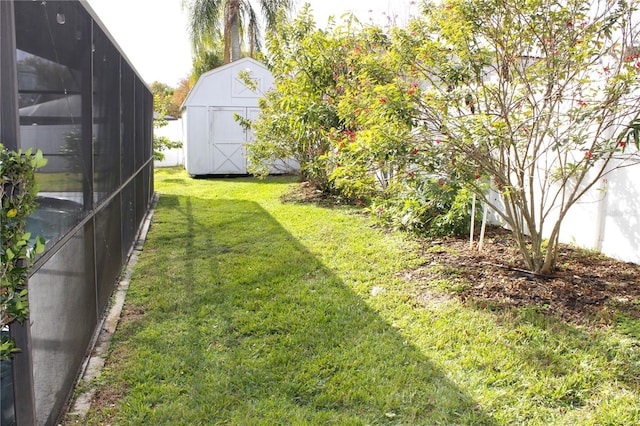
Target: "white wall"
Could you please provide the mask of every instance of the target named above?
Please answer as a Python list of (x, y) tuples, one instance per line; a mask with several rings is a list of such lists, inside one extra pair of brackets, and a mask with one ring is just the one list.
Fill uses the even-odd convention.
[[(597, 198), (597, 202), (590, 206), (584, 204), (576, 206), (575, 210), (571, 212), (567, 219), (567, 226), (568, 238), (582, 234), (587, 235), (591, 238), (591, 244), (587, 241), (580, 245), (599, 250), (607, 255), (621, 260), (640, 264), (640, 191), (635, 183), (640, 180), (640, 165), (637, 165), (617, 170), (600, 182), (599, 190), (592, 190), (591, 198)], [(592, 211), (593, 221), (584, 213), (588, 208)]]
[(166, 137), (173, 141), (178, 141), (183, 142), (183, 148), (166, 150), (162, 152), (165, 156), (164, 160), (160, 161), (154, 161), (154, 167), (164, 167), (184, 165), (184, 152), (183, 129), (182, 130), (183, 123), (181, 119), (168, 121), (166, 126), (159, 128), (154, 128), (154, 135)]
[(602, 179), (577, 202), (569, 211), (562, 225), (560, 237), (561, 242), (572, 244), (585, 248), (599, 251), (608, 256), (621, 260), (640, 264), (640, 191), (634, 183), (640, 179), (640, 165), (617, 169)]
[[(640, 181), (640, 164), (615, 170), (602, 179), (575, 204), (570, 209), (561, 226), (560, 239), (562, 243), (572, 244), (583, 248), (596, 250), (608, 256), (624, 261), (640, 264), (640, 188), (634, 183)], [(546, 223), (544, 236), (548, 237), (556, 217), (551, 214)], [(494, 212), (490, 214), (490, 222), (495, 224), (504, 225), (498, 215)], [(491, 197), (496, 204), (500, 204), (495, 193)]]

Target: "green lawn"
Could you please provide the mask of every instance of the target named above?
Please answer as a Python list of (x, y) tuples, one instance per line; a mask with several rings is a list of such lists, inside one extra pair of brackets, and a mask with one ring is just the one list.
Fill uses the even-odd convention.
[(83, 424), (194, 425), (297, 425), (434, 424), (497, 425), (526, 424), (537, 425), (640, 424), (640, 352), (638, 340), (608, 331), (591, 331), (548, 319), (531, 309), (469, 307), (451, 298), (439, 297), (434, 285), (432, 300), (417, 299), (415, 285), (404, 280), (402, 271), (422, 263), (416, 245), (403, 237), (373, 228), (365, 216), (348, 207), (330, 208), (308, 204), (283, 203), (279, 199), (296, 183), (288, 178), (191, 179), (181, 169), (156, 170), (156, 190), (161, 196), (143, 252), (133, 274), (122, 321), (115, 335), (106, 369), (96, 382), (97, 399)]
[(38, 186), (38, 190), (44, 192), (81, 192), (83, 188), (82, 185), (82, 175), (79, 173), (58, 173), (38, 172), (36, 175), (36, 181)]

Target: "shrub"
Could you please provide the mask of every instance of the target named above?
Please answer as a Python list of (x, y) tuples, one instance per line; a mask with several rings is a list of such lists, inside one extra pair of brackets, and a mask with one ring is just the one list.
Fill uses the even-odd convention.
[(368, 210), (379, 224), (425, 236), (436, 237), (452, 235), (460, 236), (469, 232), (471, 220), (471, 213), (472, 193), (455, 181), (437, 177), (414, 175), (414, 177), (389, 188), (390, 196), (373, 202)]
[[(47, 164), (41, 151), (10, 151), (0, 144), (0, 289), (0, 328), (16, 321), (22, 322), (27, 318), (28, 312), (27, 283), (29, 269), (32, 265), (36, 255), (44, 250), (44, 240), (39, 237), (32, 239), (31, 234), (25, 231), (27, 218), (36, 209), (36, 199), (35, 170)], [(0, 359), (7, 359), (18, 349), (10, 338), (4, 336), (0, 344)]]

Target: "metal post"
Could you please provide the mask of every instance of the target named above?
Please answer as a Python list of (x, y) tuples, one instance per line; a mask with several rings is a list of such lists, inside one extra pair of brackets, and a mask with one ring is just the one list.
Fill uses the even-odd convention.
[(14, 12), (13, 1), (0, 1), (0, 90), (2, 102), (0, 102), (0, 142), (7, 148), (11, 150), (16, 150), (20, 147), (19, 140), (19, 122), (18, 109), (17, 86), (16, 47)]
[[(9, 149), (16, 150), (20, 148), (19, 130), (18, 91), (16, 52), (15, 17), (13, 1), (0, 1), (0, 99), (0, 142)], [(23, 324), (15, 322), (10, 325), (10, 332), (21, 351), (15, 354), (13, 358), (13, 382), (16, 422), (20, 425), (30, 425), (35, 424), (35, 397), (32, 370), (32, 361), (30, 347), (30, 327), (28, 321)]]

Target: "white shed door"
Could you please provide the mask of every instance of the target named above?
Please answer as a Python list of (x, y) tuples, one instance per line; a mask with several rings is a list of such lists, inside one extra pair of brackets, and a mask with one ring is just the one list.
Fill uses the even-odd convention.
[(245, 117), (245, 108), (211, 108), (210, 113), (210, 146), (211, 164), (213, 164), (213, 174), (243, 174), (247, 173), (246, 166), (246, 160), (244, 154), (244, 146), (246, 139), (246, 132), (234, 118), (235, 113)]
[[(247, 117), (250, 121), (254, 122), (258, 120), (260, 117), (261, 112), (260, 108), (255, 108), (249, 107), (251, 108), (247, 108)], [(246, 138), (247, 142), (253, 142), (255, 137), (254, 138), (254, 133), (252, 129), (247, 130), (247, 134)]]

